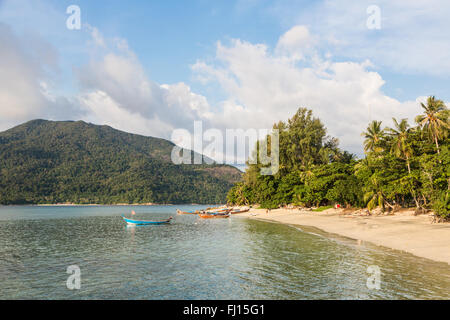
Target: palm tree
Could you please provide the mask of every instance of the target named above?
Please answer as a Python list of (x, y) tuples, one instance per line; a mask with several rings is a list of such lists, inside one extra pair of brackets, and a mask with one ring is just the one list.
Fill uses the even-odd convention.
[(374, 120), (370, 123), (365, 132), (362, 133), (362, 136), (365, 137), (364, 144), (364, 151), (367, 152), (379, 152), (383, 151), (383, 148), (381, 147), (381, 143), (384, 138), (384, 129), (381, 129), (381, 123), (383, 122)]
[(370, 211), (378, 206), (382, 209), (383, 213), (385, 210), (385, 198), (384, 194), (381, 189), (380, 184), (376, 176), (372, 176), (370, 179), (370, 183), (371, 187), (369, 191), (367, 191), (364, 195), (364, 200), (367, 204), (367, 207), (369, 211)]
[(402, 119), (399, 123), (394, 117), (393, 120), (395, 129), (391, 128), (388, 129), (390, 138), (391, 148), (391, 152), (397, 157), (406, 161), (407, 166), (409, 175), (407, 182), (408, 187), (409, 186), (417, 208), (419, 208), (419, 203), (417, 200), (416, 193), (413, 185), (411, 181), (412, 177), (411, 176), (410, 159), (413, 153), (413, 150), (410, 143), (410, 129), (407, 119)]
[(300, 171), (299, 176), (302, 182), (304, 182), (306, 185), (308, 180), (308, 179), (314, 176), (313, 170), (315, 166), (313, 163), (314, 162), (310, 159), (307, 164), (303, 165), (303, 163), (300, 167)]
[(244, 194), (243, 188), (244, 190), (244, 186), (245, 185), (241, 184), (236, 191), (237, 204), (238, 203), (240, 205), (248, 205), (249, 203), (249, 202)]
[(424, 114), (417, 116), (415, 120), (421, 128), (426, 130), (431, 138), (435, 141), (437, 152), (439, 155), (439, 147), (438, 140), (448, 132), (445, 131), (449, 129), (449, 114), (448, 109), (442, 100), (435, 99), (434, 95), (427, 98), (427, 104), (420, 103), (424, 110)]
[(407, 166), (409, 174), (411, 174), (410, 161), (409, 159), (412, 155), (413, 151), (410, 144), (409, 140), (409, 133), (410, 129), (408, 124), (407, 119), (402, 119), (399, 123), (394, 117), (393, 119), (395, 128), (390, 128), (388, 129), (391, 140), (391, 153), (400, 158), (406, 161)]

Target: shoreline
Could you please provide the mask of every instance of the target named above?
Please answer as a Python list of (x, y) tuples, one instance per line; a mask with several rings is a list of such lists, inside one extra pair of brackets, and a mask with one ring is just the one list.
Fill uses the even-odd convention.
[(314, 227), (326, 232), (353, 239), (368, 242), (381, 246), (410, 253), (416, 256), (429, 259), (438, 262), (443, 262), (450, 265), (450, 223), (431, 223), (431, 218), (427, 215), (413, 216), (413, 210), (405, 210), (394, 215), (370, 216), (354, 215), (355, 211), (349, 212), (343, 209), (329, 209), (322, 212), (314, 212), (296, 209), (272, 209), (268, 214), (265, 209), (257, 209), (251, 208), (249, 212), (232, 215), (256, 220), (277, 222), (282, 224)]

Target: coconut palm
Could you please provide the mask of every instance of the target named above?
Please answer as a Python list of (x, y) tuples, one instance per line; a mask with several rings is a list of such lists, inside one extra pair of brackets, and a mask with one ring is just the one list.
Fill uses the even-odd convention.
[(402, 119), (399, 123), (394, 117), (393, 119), (395, 128), (389, 128), (388, 130), (390, 138), (391, 148), (391, 153), (400, 158), (406, 161), (407, 166), (409, 174), (411, 174), (410, 161), (413, 151), (410, 144), (410, 139), (409, 135), (410, 129), (407, 119)]
[(384, 129), (381, 129), (381, 121), (377, 121), (375, 120), (370, 123), (365, 132), (362, 133), (362, 136), (365, 138), (364, 143), (364, 151), (367, 152), (379, 152), (383, 151), (383, 148), (381, 147), (381, 143), (385, 136), (385, 134)]
[(312, 160), (309, 160), (307, 164), (303, 165), (300, 166), (300, 171), (299, 176), (302, 182), (307, 183), (308, 179), (314, 176), (313, 170), (315, 166)]
[(372, 176), (370, 179), (371, 185), (371, 187), (369, 191), (365, 192), (364, 196), (364, 200), (367, 204), (367, 207), (369, 211), (370, 211), (379, 206), (384, 213), (385, 209), (385, 198), (384, 194), (381, 189), (380, 184), (376, 176)]
[(442, 100), (435, 99), (434, 95), (427, 98), (427, 104), (420, 103), (424, 110), (424, 114), (417, 116), (415, 120), (421, 128), (425, 130), (434, 141), (436, 145), (437, 152), (439, 155), (439, 145), (438, 140), (439, 140), (448, 133), (449, 125), (449, 111), (448, 109)]
[(245, 186), (243, 185), (239, 185), (238, 189), (236, 191), (237, 200), (238, 204), (243, 205), (247, 205), (249, 202), (246, 197), (243, 190)]

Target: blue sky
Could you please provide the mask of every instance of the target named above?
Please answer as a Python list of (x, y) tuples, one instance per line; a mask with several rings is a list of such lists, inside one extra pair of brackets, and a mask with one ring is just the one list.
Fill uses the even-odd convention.
[[(284, 21), (271, 1), (210, 1), (206, 0), (196, 1), (134, 1), (129, 4), (116, 0), (107, 2), (103, 1), (52, 1), (53, 5), (63, 11), (69, 4), (77, 4), (82, 8), (83, 18), (103, 32), (105, 36), (117, 36), (125, 38), (136, 53), (150, 76), (162, 83), (171, 83), (179, 81), (189, 81), (191, 74), (190, 66), (198, 59), (214, 55), (216, 41), (238, 38), (254, 43), (263, 43), (274, 47), (280, 35), (293, 26)], [(418, 73), (413, 70), (392, 70), (380, 62), (376, 70), (382, 75), (386, 82), (383, 89), (389, 95), (402, 100), (414, 99), (419, 95), (433, 94), (450, 101), (448, 86), (450, 82), (450, 75), (434, 76)], [(293, 11), (306, 11), (314, 6), (314, 1), (290, 1)], [(338, 60), (347, 61), (349, 56), (336, 56)], [(366, 17), (362, 14), (360, 19), (364, 22)], [(450, 42), (450, 31), (447, 38)]]
[[(191, 128), (193, 120), (203, 120), (207, 126), (222, 129), (233, 127), (270, 127), (271, 123), (289, 118), (299, 106), (308, 106), (323, 119), (331, 134), (340, 137), (342, 147), (361, 154), (361, 140), (359, 133), (369, 119), (378, 118), (387, 122), (393, 116), (410, 118), (419, 111), (418, 102), (429, 94), (450, 102), (450, 22), (450, 5), (445, 1), (434, 0), (430, 1), (266, 1), (250, 0), (228, 1), (55, 1), (0, 0), (0, 34), (5, 38), (0, 64), (6, 70), (0, 82), (0, 101), (8, 102), (1, 112), (0, 129), (6, 129), (21, 122), (37, 117), (60, 119), (84, 119), (92, 122), (109, 124), (123, 130), (168, 138), (175, 127)], [(81, 8), (82, 30), (68, 30), (65, 26), (67, 7), (74, 4)], [(381, 29), (369, 30), (366, 25), (369, 14), (365, 11), (370, 4), (380, 7)], [(10, 82), (11, 76), (21, 79), (16, 86)], [(10, 60), (12, 55), (20, 58)]]

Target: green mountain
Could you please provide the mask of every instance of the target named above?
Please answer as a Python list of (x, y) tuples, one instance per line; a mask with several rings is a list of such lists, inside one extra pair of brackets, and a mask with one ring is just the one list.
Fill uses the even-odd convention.
[(174, 165), (170, 157), (174, 143), (163, 139), (126, 133), (109, 127), (90, 124), (80, 121), (70, 121), (58, 122), (42, 120), (34, 120), (0, 133), (0, 204), (61, 203), (97, 203), (102, 204), (125, 203), (220, 203), (226, 202), (226, 194), (233, 184), (241, 178), (241, 172), (234, 167), (226, 165)]

